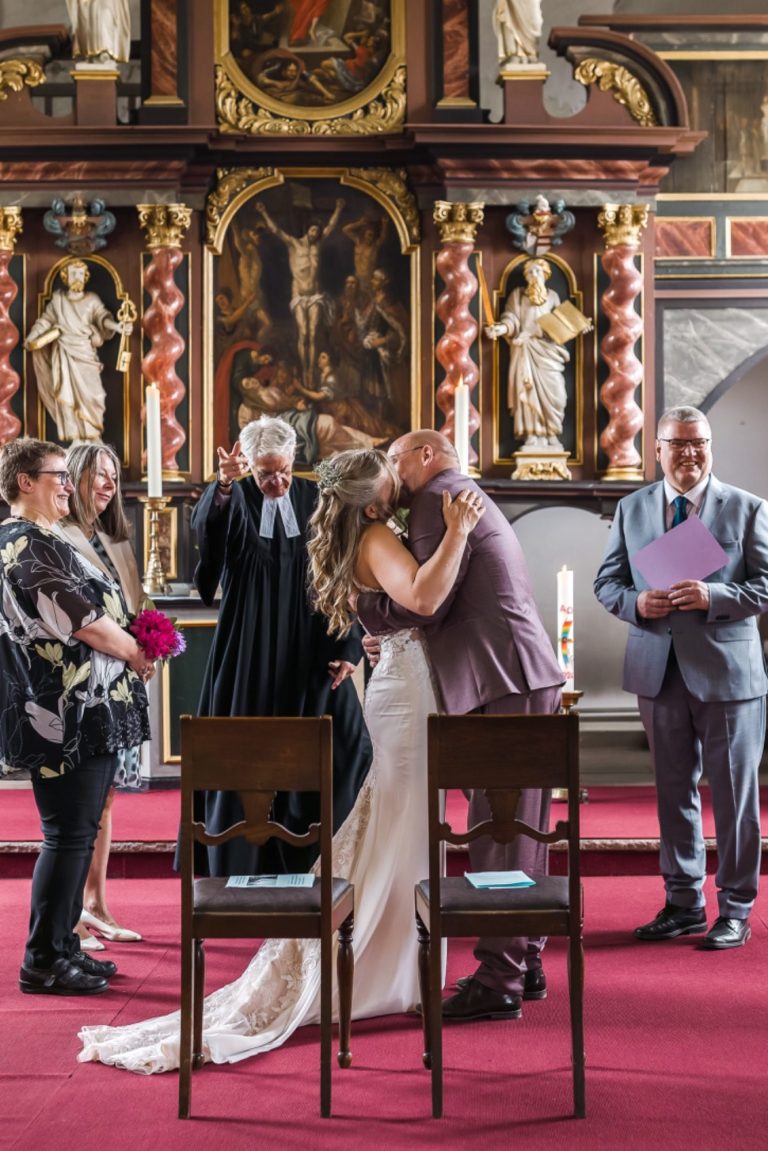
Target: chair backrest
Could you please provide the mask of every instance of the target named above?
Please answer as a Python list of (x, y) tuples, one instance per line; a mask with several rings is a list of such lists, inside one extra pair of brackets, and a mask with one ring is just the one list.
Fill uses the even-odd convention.
[[(440, 874), (439, 855), (441, 841), (461, 846), (487, 833), (498, 843), (508, 843), (518, 835), (526, 835), (545, 843), (568, 842), (569, 873), (575, 880), (574, 891), (578, 886), (579, 810), (579, 718), (577, 713), (551, 715), (474, 715), (458, 716), (430, 715), (428, 719), (428, 776), (430, 881)], [(519, 790), (526, 788), (565, 788), (568, 794), (567, 819), (558, 819), (554, 828), (546, 834), (516, 819)], [(485, 790), (491, 810), (491, 818), (464, 831), (456, 831), (440, 816), (440, 791), (451, 788)]]
[[(186, 861), (191, 876), (194, 842), (209, 845), (224, 843), (236, 836), (244, 836), (250, 843), (261, 844), (272, 836), (298, 846), (320, 842), (320, 858), (331, 859), (332, 819), (332, 721), (330, 717), (204, 717), (181, 716), (181, 851), (182, 871)], [(269, 817), (276, 791), (319, 792), (321, 796), (320, 823), (311, 825), (306, 833), (297, 834)], [(203, 819), (195, 819), (194, 794), (206, 790), (239, 792), (245, 818), (229, 828), (210, 833)]]

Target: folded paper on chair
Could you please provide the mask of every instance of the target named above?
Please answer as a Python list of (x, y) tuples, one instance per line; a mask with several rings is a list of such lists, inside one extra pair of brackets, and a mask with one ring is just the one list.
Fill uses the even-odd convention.
[(661, 535), (630, 557), (633, 566), (640, 572), (651, 589), (667, 590), (675, 583), (685, 580), (703, 580), (724, 566), (728, 558), (722, 547), (698, 516), (690, 515), (682, 523)]
[(499, 888), (521, 888), (535, 885), (535, 881), (524, 872), (520, 870), (513, 871), (495, 871), (471, 873), (465, 872), (465, 877), (473, 887), (478, 889)]
[(229, 876), (225, 887), (250, 888), (261, 888), (312, 887), (316, 877), (310, 873), (303, 873), (299, 874), (261, 875)]

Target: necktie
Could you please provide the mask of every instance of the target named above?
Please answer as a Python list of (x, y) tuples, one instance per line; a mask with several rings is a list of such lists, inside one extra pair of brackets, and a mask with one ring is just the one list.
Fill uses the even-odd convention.
[(671, 527), (674, 528), (686, 520), (688, 513), (688, 507), (689, 501), (685, 495), (678, 495), (673, 502), (674, 512)]

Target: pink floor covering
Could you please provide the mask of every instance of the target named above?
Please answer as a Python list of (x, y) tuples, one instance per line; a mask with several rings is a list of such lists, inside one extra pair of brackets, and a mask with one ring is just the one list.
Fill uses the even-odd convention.
[[(768, 1088), (768, 919), (763, 898), (752, 917), (754, 936), (746, 948), (722, 954), (697, 951), (695, 937), (658, 945), (634, 943), (631, 928), (654, 913), (662, 900), (657, 878), (586, 879), (586, 956), (587, 1120), (572, 1120), (565, 962), (561, 943), (552, 943), (545, 956), (551, 994), (546, 1002), (526, 1004), (521, 1022), (479, 1023), (445, 1029), (446, 1118), (430, 1119), (429, 1077), (420, 1064), (421, 1040), (418, 1020), (403, 1016), (358, 1023), (353, 1031), (354, 1068), (334, 1074), (334, 1118), (320, 1120), (317, 1029), (302, 1030), (282, 1049), (231, 1067), (206, 1067), (194, 1077), (192, 1122), (176, 1120), (177, 1075), (142, 1078), (97, 1065), (75, 1063), (77, 1026), (85, 1022), (127, 1022), (174, 1008), (178, 997), (177, 886), (175, 880), (115, 881), (110, 886), (111, 905), (121, 920), (143, 931), (147, 942), (108, 948), (121, 970), (108, 994), (93, 999), (24, 998), (15, 987), (28, 910), (29, 883), (21, 880), (0, 881), (0, 912), (4, 926), (0, 944), (0, 1151), (132, 1151), (160, 1146), (167, 1151), (243, 1151), (266, 1145), (280, 1151), (385, 1148), (503, 1148), (633, 1151), (756, 1151), (765, 1147)], [(209, 988), (239, 973), (250, 947), (246, 944), (209, 946)], [(450, 945), (448, 980), (472, 970), (467, 944)]]

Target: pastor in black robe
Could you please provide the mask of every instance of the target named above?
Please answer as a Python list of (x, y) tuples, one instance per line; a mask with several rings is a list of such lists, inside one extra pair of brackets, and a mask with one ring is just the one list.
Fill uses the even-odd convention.
[[(212, 605), (219, 582), (222, 590), (218, 619), (198, 707), (200, 716), (331, 716), (333, 720), (334, 830), (348, 815), (370, 767), (372, 750), (355, 686), (349, 677), (333, 692), (328, 664), (335, 659), (357, 663), (362, 655), (361, 632), (358, 626), (343, 640), (330, 638), (324, 617), (310, 609), (307, 590), (307, 555), (308, 523), (316, 502), (316, 484), (294, 477), (288, 493), (300, 531), (297, 537), (287, 538), (279, 509), (274, 519), (273, 539), (261, 538), (259, 531), (264, 496), (251, 475), (233, 486), (230, 497), (217, 497), (217, 483), (208, 486), (191, 516), (200, 552), (194, 579), (203, 601)], [(308, 870), (317, 854), (316, 849), (295, 848), (273, 838), (260, 848), (239, 837), (207, 851), (209, 875), (297, 872)], [(319, 797), (311, 794), (279, 793), (274, 806), (275, 816), (297, 833), (319, 817)], [(218, 832), (244, 817), (238, 794), (232, 792), (207, 792), (205, 806), (209, 829)]]

